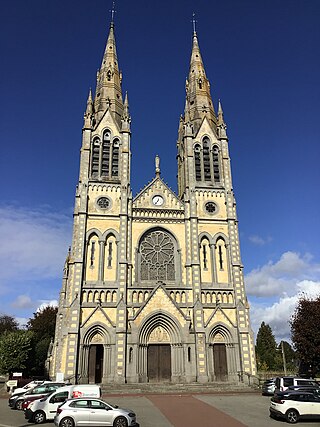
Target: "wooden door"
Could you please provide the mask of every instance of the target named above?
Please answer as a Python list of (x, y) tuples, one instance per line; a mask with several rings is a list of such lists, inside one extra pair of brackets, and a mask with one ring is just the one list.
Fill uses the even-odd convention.
[(226, 381), (227, 379), (227, 363), (226, 352), (226, 348), (225, 344), (214, 344), (213, 347), (214, 369), (215, 377), (217, 381)]
[(89, 384), (100, 383), (102, 382), (103, 368), (103, 345), (99, 344), (100, 345), (90, 345), (89, 352), (88, 375)]
[(153, 344), (148, 346), (148, 357), (147, 361), (148, 371), (148, 377), (150, 382), (167, 382), (171, 380), (171, 349), (170, 345), (159, 344)]

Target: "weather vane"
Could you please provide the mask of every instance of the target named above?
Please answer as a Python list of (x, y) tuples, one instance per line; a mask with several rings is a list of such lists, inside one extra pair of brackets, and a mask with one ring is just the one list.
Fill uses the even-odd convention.
[(191, 22), (193, 23), (193, 30), (195, 34), (196, 32), (196, 24), (197, 20), (195, 18), (195, 12), (193, 12), (193, 18)]
[(111, 13), (111, 21), (113, 24), (114, 20), (114, 14), (116, 13), (115, 6), (115, 1), (113, 1), (112, 4), (112, 9), (108, 11)]

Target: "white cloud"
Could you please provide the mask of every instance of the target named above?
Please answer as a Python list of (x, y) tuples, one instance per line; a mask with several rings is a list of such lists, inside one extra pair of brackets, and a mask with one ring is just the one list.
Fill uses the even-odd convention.
[(11, 304), (12, 307), (17, 308), (31, 308), (34, 306), (34, 302), (31, 300), (30, 296), (26, 295), (19, 295)]
[(255, 235), (251, 235), (253, 236), (249, 236), (249, 241), (254, 244), (259, 246), (263, 246), (268, 243), (270, 243), (273, 239), (269, 236), (266, 238), (262, 238), (261, 236)]
[(7, 313), (10, 306), (19, 316), (31, 316), (41, 304), (48, 305), (58, 294), (61, 282), (64, 261), (71, 241), (72, 215), (68, 213), (55, 212), (48, 206), (35, 209), (29, 209), (21, 207), (7, 206), (0, 206), (0, 231), (2, 238), (2, 243), (0, 247), (0, 310)]
[(245, 280), (247, 292), (250, 295), (261, 297), (265, 296), (266, 297), (282, 295), (285, 293), (292, 296), (297, 290), (297, 283), (303, 280), (315, 280), (320, 279), (320, 263), (314, 263), (310, 254), (306, 254), (303, 256), (294, 252), (288, 251), (283, 254), (278, 261), (273, 263), (272, 260), (263, 266), (253, 270), (246, 275)]
[(29, 280), (34, 277), (38, 278), (51, 278), (61, 274), (63, 263), (71, 237), (71, 216), (60, 213), (53, 212), (48, 208), (30, 210), (22, 208), (10, 207), (0, 207), (0, 214), (1, 220), (0, 227), (0, 231), (2, 238), (2, 243), (0, 247), (0, 288), (7, 287), (10, 280), (10, 285), (16, 281)]
[(291, 335), (289, 322), (300, 296), (304, 294), (308, 297), (313, 298), (320, 294), (320, 264), (315, 262), (310, 254), (301, 255), (297, 253), (288, 251), (284, 253), (277, 262), (269, 262), (265, 265), (249, 272), (245, 279), (247, 291), (251, 305), (251, 321), (253, 329), (256, 334), (262, 321), (270, 325), (272, 329), (277, 341), (284, 339), (289, 341)]
[(57, 307), (58, 305), (58, 301), (56, 300), (49, 300), (45, 301), (42, 301), (38, 308), (37, 307), (36, 312), (39, 312), (48, 306), (53, 307)]

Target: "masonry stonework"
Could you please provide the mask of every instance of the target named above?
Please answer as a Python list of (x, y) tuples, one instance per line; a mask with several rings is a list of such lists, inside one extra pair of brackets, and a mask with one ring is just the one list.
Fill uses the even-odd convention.
[(72, 244), (65, 263), (51, 364), (51, 377), (61, 374), (67, 379), (83, 383), (190, 382), (245, 381), (255, 373), (254, 341), (251, 329), (241, 261), (235, 198), (233, 193), (227, 132), (220, 101), (216, 114), (199, 48), (197, 33), (193, 34), (189, 75), (186, 84), (185, 112), (180, 118), (177, 144), (178, 194), (174, 193), (160, 177), (160, 159), (156, 158), (155, 178), (133, 198), (130, 185), (131, 165), (131, 121), (127, 94), (123, 98), (115, 41), (113, 22), (110, 29), (101, 66), (97, 76), (97, 85), (94, 98), (90, 90), (85, 113), (80, 161), (79, 180), (76, 191)]

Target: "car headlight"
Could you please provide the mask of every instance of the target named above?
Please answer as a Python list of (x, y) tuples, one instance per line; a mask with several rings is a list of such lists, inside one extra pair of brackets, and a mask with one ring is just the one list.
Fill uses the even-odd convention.
[(137, 415), (135, 413), (131, 412), (128, 414), (129, 417), (133, 418)]

